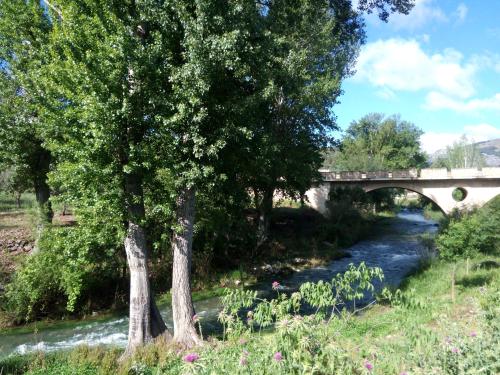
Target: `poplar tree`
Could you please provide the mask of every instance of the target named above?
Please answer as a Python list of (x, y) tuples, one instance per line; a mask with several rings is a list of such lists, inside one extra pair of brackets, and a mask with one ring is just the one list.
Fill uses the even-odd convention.
[(30, 184), (35, 193), (36, 202), (38, 207), (37, 227), (40, 232), (45, 224), (51, 222), (53, 215), (50, 199), (50, 191), (47, 175), (53, 163), (53, 158), (44, 141), (45, 123), (41, 117), (39, 107), (44, 101), (43, 94), (37, 86), (41, 68), (48, 60), (47, 51), (48, 39), (52, 23), (39, 1), (29, 0), (1, 0), (0, 5), (0, 164), (5, 168), (12, 168), (21, 174), (17, 177)]
[(194, 325), (190, 281), (196, 190), (225, 177), (219, 154), (227, 145), (244, 139), (248, 130), (242, 117), (248, 95), (254, 92), (250, 65), (259, 63), (253, 57), (258, 49), (258, 15), (254, 1), (171, 1), (137, 0), (110, 2), (65, 0), (58, 2), (59, 11), (52, 16), (57, 18), (51, 40), (52, 62), (46, 69), (45, 90), (51, 101), (45, 114), (52, 124), (50, 132), (51, 147), (62, 161), (55, 174), (76, 207), (80, 209), (101, 207), (105, 203), (114, 216), (122, 217), (127, 229), (124, 243), (131, 277), (128, 352), (164, 331), (165, 327), (154, 303), (148, 280), (148, 251), (144, 197), (145, 184), (161, 170), (168, 170), (175, 180), (174, 189), (175, 222), (172, 229), (173, 270), (172, 279), (172, 306), (174, 322), (174, 340), (186, 346), (201, 344)]
[(282, 1), (268, 0), (260, 2), (262, 23), (268, 39), (259, 79), (264, 82), (263, 94), (255, 109), (257, 127), (253, 134), (249, 167), (248, 183), (253, 191), (255, 206), (258, 211), (257, 240), (259, 245), (266, 241), (269, 231), (269, 218), (273, 205), (273, 197), (276, 190), (295, 198), (302, 197), (315, 179), (319, 178), (318, 171), (322, 162), (322, 151), (331, 144), (333, 131), (337, 129), (333, 110), (342, 92), (341, 82), (353, 73), (357, 55), (365, 39), (363, 12), (377, 12), (382, 20), (386, 20), (391, 12), (409, 13), (413, 0), (382, 0), (378, 1), (360, 0), (356, 9), (350, 0), (302, 0)]
[(150, 254), (145, 223), (144, 182), (155, 169), (156, 151), (150, 147), (162, 124), (158, 114), (166, 115), (172, 113), (170, 80), (173, 55), (172, 51), (178, 34), (174, 27), (169, 9), (156, 1), (90, 1), (60, 0), (55, 11), (50, 9), (54, 24), (51, 40), (52, 61), (45, 68), (43, 78), (45, 92), (49, 100), (44, 113), (50, 124), (49, 135), (51, 149), (56, 152), (61, 162), (55, 173), (75, 211), (93, 216), (96, 221), (107, 220), (117, 225), (121, 222), (125, 229), (123, 241), (130, 275), (128, 354), (161, 334), (169, 335), (154, 300), (149, 281), (148, 264)]

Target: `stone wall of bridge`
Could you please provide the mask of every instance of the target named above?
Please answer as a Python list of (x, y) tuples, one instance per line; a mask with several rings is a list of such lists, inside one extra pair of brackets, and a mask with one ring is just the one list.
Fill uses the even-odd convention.
[[(329, 213), (326, 204), (332, 186), (358, 186), (367, 192), (387, 188), (401, 188), (421, 194), (436, 203), (447, 215), (455, 209), (468, 209), (481, 206), (500, 194), (500, 168), (483, 168), (479, 169), (430, 169), (384, 172), (333, 172), (322, 170), (323, 181), (317, 184), (305, 193), (309, 205), (326, 216)], [(462, 188), (466, 193), (466, 198), (459, 202), (454, 200), (452, 194), (456, 188)]]

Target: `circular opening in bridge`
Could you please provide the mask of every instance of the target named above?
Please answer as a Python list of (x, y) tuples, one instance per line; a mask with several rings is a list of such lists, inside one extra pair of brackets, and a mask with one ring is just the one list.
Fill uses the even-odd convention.
[(455, 188), (452, 193), (452, 196), (455, 201), (459, 202), (463, 201), (466, 197), (467, 196), (467, 192), (464, 188), (458, 187), (459, 188)]

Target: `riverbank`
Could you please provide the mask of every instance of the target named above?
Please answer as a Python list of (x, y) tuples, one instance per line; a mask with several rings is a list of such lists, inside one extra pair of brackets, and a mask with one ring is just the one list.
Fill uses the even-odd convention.
[[(284, 332), (280, 330), (266, 334), (251, 334), (233, 341), (210, 340), (204, 347), (193, 350), (199, 358), (192, 363), (181, 359), (186, 353), (164, 343), (153, 344), (140, 351), (135, 358), (119, 363), (120, 349), (81, 347), (70, 352), (43, 353), (11, 357), (0, 362), (0, 372), (16, 374), (113, 374), (250, 373), (288, 374), (314, 370), (318, 373), (389, 374), (472, 373), (474, 369), (486, 374), (496, 374), (500, 369), (500, 363), (497, 358), (500, 340), (500, 269), (491, 262), (500, 262), (500, 258), (479, 256), (470, 260), (468, 275), (465, 261), (456, 262), (456, 284), (454, 302), (451, 290), (451, 275), (455, 264), (437, 261), (408, 278), (402, 287), (403, 297), (390, 303), (382, 303), (350, 319), (336, 319), (328, 323), (313, 323), (291, 333), (297, 345), (288, 346), (283, 343)], [(276, 360), (279, 351), (281, 360)]]
[[(331, 228), (329, 221), (313, 210), (305, 208), (280, 207), (274, 210), (271, 223), (271, 237), (265, 244), (246, 257), (232, 262), (238, 264), (237, 268), (227, 268), (215, 267), (205, 276), (193, 274), (193, 301), (199, 301), (220, 296), (226, 288), (251, 287), (257, 283), (273, 278), (281, 278), (301, 270), (325, 265), (334, 260), (347, 255), (330, 232)], [(126, 303), (121, 303), (113, 308), (105, 308), (61, 314), (60, 312), (36, 321), (21, 325), (12, 324), (17, 318), (0, 308), (0, 334), (24, 333), (60, 327), (66, 327), (87, 322), (99, 321), (126, 314)], [(378, 216), (365, 217), (356, 232), (344, 237), (350, 238), (341, 244), (347, 246), (373, 234), (372, 225), (388, 217), (388, 213), (382, 213)], [(170, 304), (170, 291), (158, 290), (157, 297), (159, 304)], [(20, 265), (28, 253), (9, 255), (10, 264)], [(16, 228), (24, 228), (29, 226), (28, 214), (26, 210), (18, 215), (23, 220), (16, 224)], [(6, 285), (16, 267), (12, 265), (0, 280), (0, 284)], [(0, 248), (0, 253), (8, 254), (7, 250)]]
[[(331, 243), (324, 244), (324, 254), (316, 249), (316, 254), (309, 253), (309, 258), (293, 258), (288, 265), (283, 258), (289, 250), (283, 254), (281, 259), (259, 265), (261, 275), (258, 279), (242, 271), (243, 268), (224, 274), (219, 274), (213, 286), (193, 292), (196, 310), (203, 321), (205, 334), (218, 334), (222, 330), (216, 318), (220, 309), (219, 298), (212, 298), (220, 295), (229, 288), (248, 289), (269, 292), (272, 281), (279, 279), (288, 291), (296, 290), (305, 281), (331, 280), (338, 272), (343, 273), (351, 262), (358, 264), (365, 260), (375, 266), (379, 265), (387, 269), (386, 280), (390, 285), (399, 285), (402, 279), (418, 265), (419, 243), (419, 233), (435, 230), (433, 223), (427, 221), (417, 212), (400, 212), (397, 217), (385, 217), (376, 219), (367, 238), (343, 251), (350, 257), (330, 261), (339, 252), (333, 251)], [(69, 349), (85, 343), (92, 345), (112, 344), (124, 347), (127, 341), (127, 310), (117, 312), (92, 314), (83, 320), (68, 319), (53, 321), (36, 322), (17, 328), (7, 330), (0, 337), (0, 358), (13, 353), (22, 354), (38, 350), (48, 351)], [(172, 326), (169, 294), (162, 294), (157, 300), (161, 311), (167, 325)], [(293, 232), (297, 239), (304, 236), (304, 230), (308, 227), (320, 233), (324, 233), (319, 224), (308, 221), (310, 225), (297, 224), (302, 227), (300, 231)], [(296, 248), (300, 247), (301, 241), (291, 242)], [(290, 238), (286, 231), (283, 236)]]

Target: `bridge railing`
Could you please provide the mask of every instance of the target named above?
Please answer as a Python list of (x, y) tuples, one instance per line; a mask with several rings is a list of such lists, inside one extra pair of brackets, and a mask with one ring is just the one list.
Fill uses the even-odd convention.
[(452, 179), (485, 178), (500, 178), (500, 168), (485, 167), (481, 169), (454, 169), (448, 170), (445, 168), (434, 168), (399, 170), (389, 171), (374, 171), (370, 172), (356, 171), (351, 171), (335, 172), (327, 170), (320, 170), (324, 181), (345, 180), (368, 180), (373, 179), (377, 180), (390, 179)]

